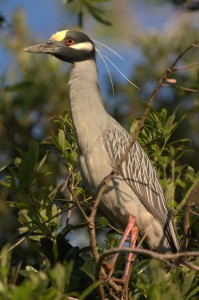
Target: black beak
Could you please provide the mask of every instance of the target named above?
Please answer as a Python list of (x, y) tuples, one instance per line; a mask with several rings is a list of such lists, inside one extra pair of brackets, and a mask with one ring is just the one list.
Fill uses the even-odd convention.
[(40, 53), (55, 54), (59, 52), (60, 48), (60, 46), (52, 42), (49, 42), (45, 43), (40, 43), (33, 45), (30, 46), (23, 49), (23, 51), (27, 52), (36, 53)]

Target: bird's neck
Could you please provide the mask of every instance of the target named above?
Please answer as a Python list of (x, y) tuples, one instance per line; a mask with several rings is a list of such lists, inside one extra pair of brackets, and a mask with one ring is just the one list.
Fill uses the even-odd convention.
[(98, 74), (95, 60), (87, 60), (89, 61), (77, 62), (75, 63), (70, 77), (69, 84), (69, 95), (72, 117), (78, 144), (81, 151), (84, 152), (84, 149), (88, 149), (103, 129), (106, 124), (107, 114), (103, 105), (100, 90), (98, 84)]

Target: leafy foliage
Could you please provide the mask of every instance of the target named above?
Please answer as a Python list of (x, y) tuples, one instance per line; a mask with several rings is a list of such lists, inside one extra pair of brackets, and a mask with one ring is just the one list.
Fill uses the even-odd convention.
[[(26, 237), (28, 248), (32, 248), (35, 263), (31, 264), (21, 255), (20, 259), (23, 263), (23, 269), (17, 264), (12, 265), (16, 273), (16, 278), (20, 277), (21, 285), (14, 286), (9, 280), (10, 269), (2, 269), (2, 287), (7, 283), (2, 292), (3, 299), (13, 299), (23, 291), (24, 299), (38, 298), (44, 295), (42, 299), (66, 299), (67, 294), (79, 297), (92, 297), (97, 295), (93, 291), (99, 283), (95, 281), (95, 264), (90, 253), (90, 247), (73, 247), (68, 240), (69, 233), (84, 227), (87, 223), (72, 225), (67, 223), (63, 226), (61, 215), (73, 208), (75, 204), (74, 199), (70, 200), (70, 192), (66, 192), (66, 200), (60, 198), (60, 192), (64, 186), (54, 186), (47, 180), (44, 186), (40, 185), (42, 178), (51, 176), (51, 172), (45, 172), (48, 155), (51, 151), (55, 151), (60, 158), (65, 172), (71, 178), (72, 173), (73, 186), (76, 197), (86, 204), (85, 209), (89, 208), (86, 198), (86, 193), (82, 185), (80, 175), (77, 169), (77, 162), (78, 152), (74, 137), (74, 133), (71, 121), (67, 112), (65, 116), (52, 117), (52, 121), (58, 124), (57, 133), (45, 140), (44, 144), (49, 148), (44, 156), (40, 158), (39, 143), (31, 142), (27, 151), (18, 150), (19, 156), (15, 158), (13, 166), (8, 166), (5, 162), (4, 169), (7, 165), (8, 174), (3, 185), (8, 187), (15, 196), (15, 200), (9, 201), (10, 206), (18, 209), (19, 238)], [(139, 141), (148, 153), (159, 173), (160, 177), (168, 195), (172, 194), (175, 198), (170, 198), (170, 203), (175, 210), (175, 217), (180, 227), (179, 232), (183, 237), (182, 218), (183, 214), (182, 204), (189, 189), (192, 189), (198, 175), (189, 166), (182, 166), (178, 163), (179, 153), (183, 156), (184, 144), (187, 140), (177, 140), (178, 148), (173, 147), (177, 143), (169, 142), (170, 137), (181, 121), (177, 121), (174, 114), (168, 117), (165, 109), (159, 112), (152, 108), (145, 125), (140, 133)], [(138, 260), (132, 273), (129, 294), (134, 299), (158, 299), (165, 296), (171, 299), (197, 299), (199, 291), (198, 286), (199, 279), (195, 271), (191, 271), (184, 267), (169, 271), (165, 270), (163, 265), (153, 260)], [(118, 245), (118, 234), (107, 233), (107, 222), (104, 217), (99, 219), (99, 229), (107, 235), (104, 244), (98, 249), (102, 252)], [(192, 249), (197, 248), (198, 231), (193, 227), (189, 245)], [(125, 260), (123, 256), (117, 264), (116, 274), (121, 275)], [(8, 265), (11, 258), (5, 247), (2, 251), (2, 261), (7, 260)], [(197, 220), (196, 215), (191, 215), (192, 225)], [(16, 253), (12, 253), (12, 260), (16, 261)], [(150, 130), (155, 124), (158, 126), (152, 131)], [(10, 298), (3, 296), (8, 294)]]
[[(180, 300), (183, 299), (197, 299), (199, 290), (198, 285), (199, 278), (196, 271), (191, 271), (186, 269), (179, 272), (179, 269), (174, 270), (169, 272), (165, 272), (163, 264), (153, 259), (149, 261), (151, 262), (144, 261), (136, 266), (133, 275), (132, 273), (131, 288), (134, 292), (130, 292), (130, 299), (145, 299), (144, 297), (151, 300), (162, 299)], [(136, 273), (139, 273), (139, 276), (136, 276)]]
[(107, 6), (108, 2), (110, 2), (110, 0), (65, 0), (62, 2), (68, 4), (72, 5), (77, 13), (78, 19), (78, 24), (81, 28), (83, 25), (83, 17), (85, 13), (85, 10), (95, 19), (99, 22), (105, 25), (109, 25), (108, 26), (112, 25), (110, 21), (110, 10), (109, 12), (106, 6)]
[[(95, 279), (95, 265), (86, 232), (87, 224), (77, 210), (74, 195), (86, 211), (90, 209), (91, 202), (78, 169), (78, 152), (71, 119), (68, 112), (63, 113), (67, 106), (62, 100), (67, 97), (66, 85), (67, 77), (59, 61), (42, 57), (42, 69), (40, 58), (35, 57), (31, 60), (21, 51), (21, 45), (30, 43), (29, 38), (30, 34), (24, 21), (23, 11), (17, 11), (13, 16), (9, 39), (2, 37), (2, 42), (8, 53), (14, 57), (15, 63), (7, 74), (1, 74), (0, 92), (2, 96), (0, 104), (1, 115), (0, 120), (1, 148), (6, 154), (0, 163), (0, 183), (1, 187), (0, 220), (2, 231), (0, 262), (0, 298), (5, 300), (16, 299), (68, 299), (73, 296), (79, 299), (98, 299), (96, 288), (99, 284)], [(186, 137), (192, 128), (197, 136), (198, 131), (198, 120), (193, 116), (198, 110), (198, 96), (179, 89), (173, 89), (168, 92), (161, 92), (158, 98), (158, 105), (152, 109), (139, 136), (139, 142), (146, 151), (159, 174), (161, 182), (165, 190), (177, 224), (179, 236), (184, 240), (186, 225), (190, 228), (185, 243), (190, 250), (198, 249), (199, 232), (198, 223), (198, 204), (197, 199), (199, 176), (193, 165), (189, 164), (187, 153), (194, 154)], [(138, 257), (134, 264), (129, 286), (129, 299), (173, 299), (196, 300), (199, 296), (199, 280), (198, 273), (183, 266), (171, 270), (157, 261)], [(182, 43), (192, 41), (198, 31), (185, 26), (179, 34), (168, 43), (168, 39), (154, 33), (140, 38), (139, 42), (144, 61), (136, 64), (134, 77), (135, 81), (142, 81), (143, 89), (143, 98), (146, 98), (168, 62), (182, 47)], [(72, 0), (67, 2), (69, 6), (73, 5), (81, 26), (85, 9), (97, 20), (106, 25), (111, 23), (106, 7), (109, 1), (78, 1)], [(102, 216), (96, 219), (99, 244), (99, 254), (118, 245), (119, 237), (117, 232), (109, 227), (108, 220)], [(194, 69), (187, 75), (187, 69), (180, 77), (177, 73), (176, 79), (178, 86), (190, 86), (197, 89), (198, 83), (198, 71)], [(136, 110), (130, 99), (137, 99), (128, 86), (119, 87), (118, 82), (115, 91), (121, 90), (120, 95)], [(121, 277), (126, 257), (122, 256), (117, 263), (116, 276)], [(118, 105), (112, 113), (119, 119), (124, 117)], [(189, 205), (189, 223), (184, 224), (184, 216)], [(130, 129), (132, 134), (138, 120), (134, 119)], [(189, 57), (182, 61), (183, 67), (191, 62)], [(194, 263), (199, 264), (198, 259), (193, 259)], [(104, 288), (108, 295), (108, 284)], [(177, 104), (182, 104), (180, 108), (176, 110)], [(185, 105), (189, 100), (189, 108)], [(8, 248), (12, 243), (12, 251)], [(175, 53), (170, 52), (175, 47)], [(48, 115), (53, 116), (48, 121)]]

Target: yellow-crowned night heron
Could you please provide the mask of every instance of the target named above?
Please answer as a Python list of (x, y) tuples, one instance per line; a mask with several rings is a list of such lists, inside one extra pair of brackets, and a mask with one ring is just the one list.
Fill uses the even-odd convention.
[[(98, 75), (95, 56), (96, 56), (95, 44), (87, 35), (81, 32), (70, 30), (64, 30), (52, 35), (49, 42), (36, 44), (24, 49), (24, 51), (38, 53), (44, 53), (51, 54), (63, 61), (73, 63), (73, 68), (70, 76), (69, 85), (69, 93), (70, 105), (79, 151), (79, 160), (81, 172), (86, 184), (94, 198), (96, 197), (99, 187), (103, 180), (111, 171), (117, 160), (123, 155), (126, 148), (129, 145), (131, 138), (127, 131), (116, 122), (106, 111), (102, 101), (102, 97), (98, 83)], [(107, 188), (100, 205), (103, 212), (107, 218), (122, 230), (126, 228), (124, 240), (130, 232), (135, 232), (134, 222), (144, 236), (150, 248), (162, 253), (169, 252), (177, 252), (180, 248), (180, 244), (168, 205), (164, 193), (157, 176), (147, 156), (137, 142), (132, 147), (130, 152), (120, 168), (120, 174), (115, 174), (112, 179)], [(135, 245), (135, 240), (132, 235), (131, 243)]]

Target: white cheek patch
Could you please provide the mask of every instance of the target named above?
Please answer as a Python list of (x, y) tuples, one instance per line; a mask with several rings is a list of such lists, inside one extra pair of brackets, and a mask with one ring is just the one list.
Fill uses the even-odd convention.
[(69, 31), (67, 30), (62, 30), (64, 31), (59, 31), (56, 33), (52, 35), (51, 34), (50, 40), (52, 40), (58, 42), (62, 41), (65, 37), (67, 32)]
[(82, 42), (84, 43), (75, 44), (68, 47), (78, 50), (91, 51), (93, 50), (93, 46), (92, 43), (88, 42)]

